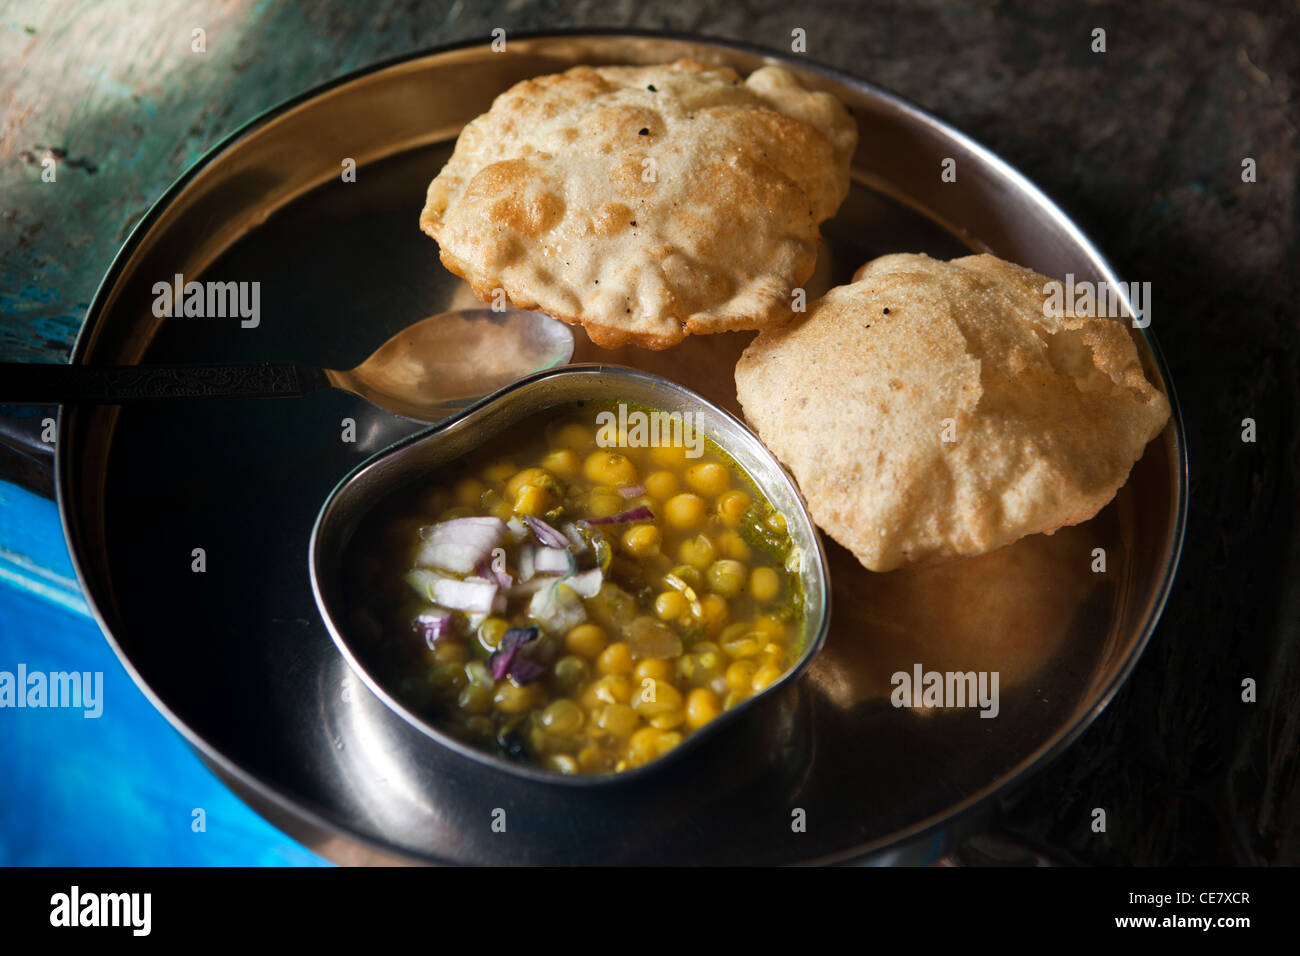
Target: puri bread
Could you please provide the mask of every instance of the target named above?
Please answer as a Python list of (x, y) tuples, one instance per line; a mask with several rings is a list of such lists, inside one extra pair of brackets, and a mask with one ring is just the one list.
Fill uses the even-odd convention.
[(762, 328), (789, 317), (792, 294), (813, 272), (820, 237), (818, 224), (833, 215), (849, 189), (849, 162), (857, 141), (856, 125), (842, 104), (830, 94), (805, 90), (790, 72), (773, 67), (760, 68), (743, 81), (733, 70), (686, 61), (647, 67), (582, 67), (521, 82), (498, 97), (489, 111), (465, 126), (450, 160), (429, 186), (420, 227), (438, 242), (443, 265), (469, 281), (478, 297), (490, 300), (498, 288), (519, 308), (537, 309), (586, 328), (593, 341), (608, 348), (631, 343), (653, 348), (668, 348), (689, 334)]
[(1147, 443), (1162, 430), (1171, 412), (1166, 397), (1145, 379), (1133, 342), (1121, 319), (1044, 315), (1046, 276), (984, 254), (941, 262), (922, 255), (886, 255), (862, 266), (850, 284), (831, 289), (802, 319), (757, 336), (736, 365), (737, 395), (752, 426), (796, 477), (816, 523), (874, 571), (989, 552), (1021, 537), (1086, 521), (1112, 499)]

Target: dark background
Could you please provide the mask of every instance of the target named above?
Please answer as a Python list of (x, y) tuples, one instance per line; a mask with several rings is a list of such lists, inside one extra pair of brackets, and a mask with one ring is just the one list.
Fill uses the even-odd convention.
[[(807, 30), (807, 56), (897, 92), (983, 142), (1045, 189), (1102, 249), (1125, 280), (1152, 282), (1152, 323), (1182, 405), (1191, 467), (1191, 503), (1180, 572), (1162, 621), (1133, 676), (1095, 725), (1053, 765), (1005, 801), (1000, 824), (1057, 859), (1103, 864), (1300, 863), (1300, 561), (1296, 522), (1298, 487), (1297, 214), (1300, 3), (967, 3), (611, 2), (416, 3), (158, 2), (139, 6), (126, 2), (9, 5), (0, 24), (0, 361), (64, 361), (95, 287), (132, 225), (188, 163), (249, 117), (304, 89), (376, 60), (451, 41), (486, 38), (497, 25), (511, 32), (591, 25), (687, 31), (787, 49), (792, 28)], [(58, 193), (40, 181), (40, 159), (58, 157)], [(195, 26), (207, 30), (208, 54), (190, 56), (188, 37)], [(1106, 807), (1108, 832), (1095, 835), (1087, 825), (1092, 807)], [(1249, 676), (1259, 684), (1256, 704), (1241, 701), (1241, 682)], [(32, 478), (0, 454), (0, 476)], [(1257, 421), (1257, 442), (1241, 442), (1242, 418)], [(1106, 53), (1092, 53), (1092, 30), (1106, 29)], [(1245, 157), (1256, 160), (1257, 182), (1240, 178)]]

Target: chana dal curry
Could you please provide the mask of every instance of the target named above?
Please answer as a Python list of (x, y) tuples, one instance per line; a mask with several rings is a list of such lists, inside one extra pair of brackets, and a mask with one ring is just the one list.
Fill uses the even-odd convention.
[(473, 746), (565, 774), (616, 774), (649, 763), (779, 679), (799, 659), (804, 610), (798, 562), (784, 519), (723, 449), (680, 428), (647, 431), (635, 426), (660, 413), (592, 401), (559, 406), (524, 420), (381, 507), (356, 537), (351, 622), (374, 674), (403, 704), (441, 730)]

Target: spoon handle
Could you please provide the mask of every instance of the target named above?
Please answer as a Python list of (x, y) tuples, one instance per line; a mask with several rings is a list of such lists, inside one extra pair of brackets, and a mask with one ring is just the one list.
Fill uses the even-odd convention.
[(0, 363), (0, 402), (12, 402), (118, 404), (137, 401), (199, 398), (272, 397), (298, 397), (330, 385), (323, 370), (303, 365), (266, 363), (234, 365), (209, 365), (101, 366), (17, 363)]

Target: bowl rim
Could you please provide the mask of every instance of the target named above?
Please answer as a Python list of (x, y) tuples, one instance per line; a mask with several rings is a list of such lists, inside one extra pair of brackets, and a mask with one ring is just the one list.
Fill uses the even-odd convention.
[[(431, 740), (482, 765), (538, 783), (586, 787), (630, 784), (669, 766), (751, 710), (770, 701), (802, 676), (825, 645), (831, 622), (831, 581), (821, 532), (813, 520), (797, 481), (743, 420), (684, 385), (650, 372), (609, 363), (576, 363), (534, 373), (480, 399), (450, 417), (392, 443), (353, 467), (333, 486), (317, 512), (308, 542), (308, 569), (315, 606), (333, 642), (351, 670), (384, 705)], [(805, 528), (811, 547), (802, 549), (802, 571), (811, 574), (819, 582), (820, 600), (804, 606), (806, 641), (798, 659), (776, 681), (694, 731), (666, 754), (637, 767), (622, 772), (565, 774), (528, 763), (513, 761), (458, 740), (406, 706), (358, 659), (337, 623), (326, 594), (330, 582), (322, 582), (324, 529), (336, 516), (334, 509), (346, 488), (388, 459), (416, 445), (435, 442), (449, 429), (473, 425), (472, 421), (526, 391), (533, 390), (554, 379), (577, 376), (594, 381), (625, 380), (677, 392), (749, 439), (768, 467), (769, 476), (788, 485), (798, 510), (794, 517)], [(528, 408), (506, 422), (504, 429), (546, 409), (590, 399), (569, 397), (540, 408)], [(501, 430), (473, 442), (467, 451), (477, 450)], [(729, 455), (735, 456), (726, 443), (715, 436), (709, 436)], [(378, 490), (370, 497), (377, 501), (385, 494)], [(763, 491), (757, 476), (748, 477)], [(467, 452), (447, 460), (452, 462)]]

